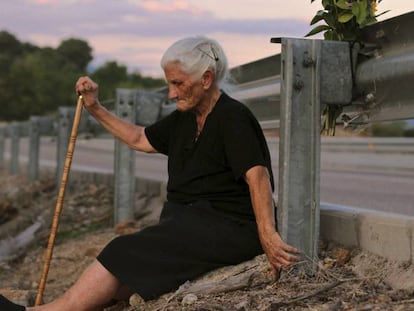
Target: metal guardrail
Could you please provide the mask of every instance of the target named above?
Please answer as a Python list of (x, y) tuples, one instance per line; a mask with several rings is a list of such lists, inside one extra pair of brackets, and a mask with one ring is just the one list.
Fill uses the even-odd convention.
[(224, 85), (224, 89), (233, 97), (239, 100), (251, 109), (264, 128), (278, 128), (278, 122), (280, 114), (280, 80), (281, 54), (271, 56), (231, 69), (229, 75), (228, 82)]
[(361, 97), (354, 102), (354, 108), (359, 109), (360, 117), (354, 122), (378, 121), (404, 119), (414, 118), (414, 100), (413, 96), (414, 76), (414, 37), (411, 32), (414, 27), (414, 11), (406, 14), (389, 19), (379, 23), (375, 24), (364, 30), (363, 35), (363, 40), (367, 43), (366, 47), (361, 50), (355, 74), (355, 82), (357, 94)]

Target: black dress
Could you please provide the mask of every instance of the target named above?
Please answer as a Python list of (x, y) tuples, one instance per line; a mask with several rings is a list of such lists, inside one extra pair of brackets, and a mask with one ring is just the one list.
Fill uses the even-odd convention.
[(247, 107), (223, 93), (206, 120), (203, 131), (196, 140), (197, 127), (195, 115), (189, 112), (174, 112), (162, 120), (146, 128), (146, 134), (152, 146), (159, 152), (167, 155), (169, 179), (167, 189), (167, 200), (162, 211), (159, 224), (144, 229), (136, 233), (115, 238), (103, 250), (97, 258), (118, 280), (139, 294), (146, 300), (153, 299), (164, 293), (177, 289), (179, 285), (204, 273), (223, 266), (240, 263), (262, 253), (248, 187), (243, 178), (244, 173), (253, 166), (262, 165), (268, 168), (273, 188), (273, 178), (268, 147), (259, 124)]

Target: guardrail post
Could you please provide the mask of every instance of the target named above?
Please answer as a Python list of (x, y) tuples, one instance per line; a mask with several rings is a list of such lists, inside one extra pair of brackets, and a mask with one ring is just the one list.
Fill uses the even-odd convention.
[[(115, 188), (114, 193), (114, 224), (127, 220), (132, 220), (134, 216), (135, 190), (135, 151), (130, 148), (118, 140), (115, 140), (114, 175), (114, 184)], [(122, 119), (129, 122), (134, 123), (136, 119), (136, 104), (135, 97), (136, 91), (125, 89), (117, 89), (117, 98), (115, 106), (115, 114)]]
[(0, 168), (3, 168), (4, 164), (5, 145), (5, 127), (0, 127)]
[(71, 129), (75, 112), (75, 107), (58, 107), (58, 116), (57, 139), (57, 154), (56, 177), (57, 185), (59, 185), (63, 174), (63, 170), (66, 157), (67, 150), (70, 137)]
[(144, 126), (148, 126), (152, 124), (157, 121), (159, 117), (161, 112), (161, 105), (167, 101), (167, 97), (166, 94), (141, 91), (137, 91), (136, 94), (136, 101), (137, 105), (136, 106), (137, 111), (136, 114), (136, 119), (135, 123)]
[(350, 102), (352, 95), (352, 80), (351, 57), (348, 43), (318, 40), (296, 39), (281, 38), (281, 41), (271, 40), (282, 44), (281, 97), (279, 163), (278, 215), (282, 237), (289, 243), (301, 249), (310, 261), (306, 268), (311, 272), (315, 272), (317, 266), (320, 214), (320, 153), (321, 105), (329, 104), (340, 105)]
[(31, 116), (29, 126), (29, 154), (28, 169), (29, 177), (32, 181), (38, 179), (39, 171), (39, 162), (40, 140), (39, 117), (35, 116)]
[(19, 165), (19, 156), (20, 134), (20, 124), (16, 122), (13, 122), (9, 127), (9, 136), (11, 140), (11, 151), (10, 160), (9, 173), (12, 175), (16, 175), (20, 172)]
[(320, 46), (315, 40), (282, 39), (282, 55), (280, 124), (279, 169), (278, 214), (282, 237), (290, 244), (295, 246), (302, 250), (307, 257), (316, 263), (319, 232), (319, 191), (320, 125), (319, 76), (320, 70), (319, 62)]

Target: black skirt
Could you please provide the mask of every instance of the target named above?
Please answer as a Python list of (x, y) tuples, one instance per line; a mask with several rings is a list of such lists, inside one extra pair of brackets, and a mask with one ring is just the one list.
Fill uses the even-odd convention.
[(207, 272), (223, 266), (237, 264), (263, 253), (259, 240), (255, 221), (250, 219), (241, 219), (227, 214), (216, 209), (207, 201), (201, 201), (196, 203), (186, 205), (171, 203), (165, 203), (158, 225), (148, 227), (136, 233), (117, 237), (108, 244), (97, 257), (98, 261), (116, 277), (121, 283), (140, 295), (145, 300), (153, 299), (163, 294), (175, 290), (187, 280), (191, 280)]

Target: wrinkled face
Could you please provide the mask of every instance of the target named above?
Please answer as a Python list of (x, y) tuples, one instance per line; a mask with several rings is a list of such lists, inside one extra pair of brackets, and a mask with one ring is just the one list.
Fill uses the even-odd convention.
[(202, 79), (199, 79), (194, 81), (190, 74), (183, 71), (181, 65), (177, 62), (173, 62), (167, 64), (164, 69), (165, 77), (168, 84), (169, 90), (168, 97), (172, 100), (176, 100), (176, 106), (177, 110), (184, 111), (189, 111), (196, 110), (202, 101), (205, 95), (204, 86), (203, 88)]

